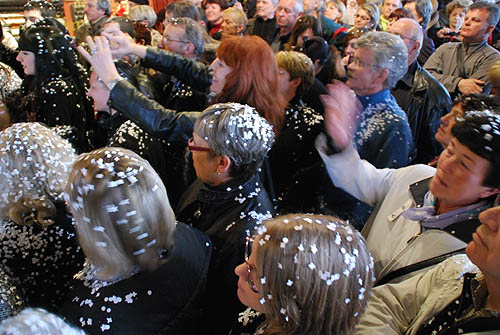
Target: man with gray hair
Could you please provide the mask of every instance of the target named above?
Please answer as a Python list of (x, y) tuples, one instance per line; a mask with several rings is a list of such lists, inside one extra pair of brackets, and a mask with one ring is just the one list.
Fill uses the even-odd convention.
[[(163, 49), (191, 59), (196, 59), (202, 54), (204, 50), (203, 29), (200, 24), (191, 18), (183, 17), (171, 19), (164, 29), (163, 38), (158, 46)], [(161, 98), (159, 101), (165, 108), (176, 110), (199, 110), (206, 107), (206, 92), (197, 91), (173, 76), (166, 74), (162, 74), (157, 78), (160, 82), (159, 88), (162, 87)]]
[(428, 37), (426, 33), (427, 25), (429, 24), (432, 14), (432, 4), (430, 0), (409, 0), (405, 2), (404, 7), (411, 12), (418, 22), (422, 28), (423, 34), (423, 42), (421, 50), (417, 60), (424, 65), (428, 58), (433, 54), (435, 50), (435, 46), (433, 40)]
[[(248, 21), (247, 27), (244, 34), (252, 35), (256, 35), (262, 38), (270, 45), (279, 45), (279, 33), (280, 29), (276, 21), (275, 13), (277, 9), (279, 0), (257, 0), (256, 5), (256, 15)], [(273, 50), (276, 52), (279, 50)]]
[(279, 36), (279, 47), (273, 44), (272, 46), (273, 50), (278, 51), (284, 49), (284, 44), (288, 42), (292, 29), (299, 17), (303, 15), (304, 9), (303, 0), (279, 0), (278, 6), (276, 12), (276, 20), (278, 25), (280, 29)]
[(423, 33), (421, 27), (414, 19), (403, 18), (391, 24), (387, 31), (400, 37), (406, 45), (408, 52), (408, 71), (401, 79), (391, 91), (398, 104), (406, 113), (413, 136), (417, 152), (416, 159), (412, 162), (426, 164), (429, 162), (441, 152), (441, 147), (434, 137), (440, 125), (440, 118), (450, 110), (451, 106), (451, 99), (447, 91), (442, 84), (418, 64), (417, 59), (422, 45), (423, 37)]
[(109, 0), (86, 0), (84, 10), (86, 16), (89, 22), (81, 26), (76, 30), (75, 35), (77, 44), (84, 43), (87, 36), (91, 36), (93, 37), (99, 35), (111, 13), (111, 5)]
[(467, 13), (459, 35), (463, 42), (447, 43), (439, 47), (426, 63), (424, 67), (444, 85), (452, 97), (461, 94), (482, 93), (489, 93), (489, 87), (488, 70), (500, 56), (499, 52), (487, 44), (488, 37), (495, 28), (500, 18), (500, 9), (495, 4), (484, 1), (480, 1), (471, 5)]
[[(354, 43), (355, 53), (352, 61), (348, 67), (348, 79), (346, 83), (354, 92), (361, 103), (362, 109), (358, 117), (359, 122), (353, 138), (353, 142), (361, 158), (366, 160), (378, 168), (397, 168), (407, 166), (412, 160), (414, 152), (413, 138), (406, 114), (398, 105), (390, 91), (407, 71), (407, 62), (408, 56), (406, 47), (400, 37), (384, 32), (370, 32), (363, 35)], [(352, 220), (361, 225), (368, 219), (371, 209), (365, 204), (339, 189), (335, 189), (331, 192), (327, 191), (325, 200), (328, 209), (338, 212), (340, 216), (352, 214)]]

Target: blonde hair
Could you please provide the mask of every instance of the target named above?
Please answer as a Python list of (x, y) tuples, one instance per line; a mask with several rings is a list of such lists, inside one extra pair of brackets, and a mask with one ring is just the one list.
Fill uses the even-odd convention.
[(85, 254), (92, 264), (102, 269), (96, 276), (103, 279), (129, 275), (137, 267), (142, 270), (155, 270), (161, 263), (160, 252), (173, 246), (173, 237), (176, 224), (175, 217), (170, 205), (165, 187), (158, 175), (149, 163), (131, 151), (121, 148), (110, 147), (96, 150), (89, 153), (80, 155), (71, 173), (66, 191), (66, 200), (75, 220), (80, 244)]
[(56, 210), (53, 201), (62, 201), (64, 189), (76, 155), (74, 150), (68, 141), (62, 138), (51, 129), (39, 123), (17, 123), (4, 130), (0, 133), (0, 190), (0, 218), (9, 218), (18, 224), (27, 225), (37, 222), (43, 225), (53, 224), (56, 214)]
[(222, 16), (227, 16), (234, 21), (235, 24), (239, 27), (243, 27), (243, 31), (245, 29), (248, 23), (248, 19), (246, 15), (241, 9), (234, 7), (230, 7), (223, 11)]
[(129, 19), (132, 21), (140, 21), (147, 20), (148, 24), (147, 28), (151, 29), (154, 25), (156, 23), (157, 17), (156, 13), (155, 13), (153, 8), (147, 5), (139, 5), (131, 8), (129, 12)]
[(289, 74), (291, 80), (298, 78), (302, 80), (300, 84), (297, 88), (296, 94), (300, 96), (304, 95), (309, 89), (313, 83), (315, 78), (314, 68), (313, 64), (311, 60), (308, 56), (303, 53), (294, 51), (281, 51), (276, 54), (276, 60), (279, 68), (286, 70)]
[(367, 297), (370, 293), (373, 283), (373, 262), (362, 235), (348, 224), (335, 217), (303, 214), (291, 214), (266, 221), (262, 230), (255, 240), (256, 246), (255, 251), (258, 291), (266, 318), (263, 334), (285, 334), (289, 335), (300, 334), (316, 335), (339, 334), (352, 334), (357, 322), (367, 305)]

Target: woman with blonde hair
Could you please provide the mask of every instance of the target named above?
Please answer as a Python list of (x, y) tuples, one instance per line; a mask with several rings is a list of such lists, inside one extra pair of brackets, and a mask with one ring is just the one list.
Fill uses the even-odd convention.
[(138, 5), (130, 8), (129, 15), (129, 19), (136, 25), (142, 25), (151, 35), (151, 46), (157, 46), (163, 38), (162, 34), (155, 29), (154, 28), (155, 23), (156, 25), (157, 16), (152, 7), (145, 5)]
[(92, 334), (107, 330), (119, 334), (198, 334), (204, 301), (206, 279), (211, 253), (211, 244), (207, 236), (193, 228), (177, 222), (169, 202), (166, 190), (160, 178), (149, 163), (130, 150), (111, 147), (100, 149), (81, 155), (73, 167), (66, 190), (66, 200), (75, 220), (80, 244), (87, 258), (84, 269), (76, 275), (72, 290), (67, 296), (62, 311), (63, 315)]
[(237, 293), (240, 301), (255, 311), (247, 310), (243, 319), (256, 311), (264, 314), (265, 320), (259, 327), (257, 334), (300, 334), (304, 335), (353, 334), (355, 326), (366, 307), (373, 283), (373, 261), (362, 236), (353, 227), (337, 218), (328, 216), (301, 214), (290, 214), (265, 221), (263, 226), (253, 240), (247, 240), (247, 252), (244, 263), (235, 268), (235, 272), (239, 279)]
[(48, 307), (59, 306), (65, 294), (69, 281), (83, 263), (83, 258), (75, 238), (75, 232), (71, 217), (66, 210), (63, 198), (63, 192), (76, 155), (69, 142), (63, 139), (52, 130), (38, 123), (16, 123), (0, 133), (0, 190), (0, 262), (6, 273), (12, 277), (12, 283), (21, 290), (27, 304)]

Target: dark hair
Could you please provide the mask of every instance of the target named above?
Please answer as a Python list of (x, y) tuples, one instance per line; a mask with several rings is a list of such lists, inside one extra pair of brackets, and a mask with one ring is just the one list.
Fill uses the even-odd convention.
[(351, 40), (356, 39), (362, 36), (362, 35), (371, 31), (370, 29), (366, 27), (362, 27), (358, 28), (357, 27), (353, 27), (345, 34), (344, 43), (344, 51), (347, 47), (347, 46)]
[(315, 36), (308, 39), (304, 42), (303, 53), (307, 55), (313, 62), (313, 63), (317, 60), (319, 60), (319, 65), (324, 65), (331, 57), (331, 51), (329, 46), (325, 39), (319, 36)]
[(495, 27), (497, 24), (500, 18), (500, 9), (495, 3), (491, 3), (486, 1), (480, 1), (473, 3), (469, 8), (469, 10), (482, 9), (484, 9), (488, 11), (489, 15), (488, 20), (488, 24)]
[(45, 18), (55, 18), (56, 16), (56, 10), (54, 6), (49, 2), (44, 0), (32, 0), (27, 2), (24, 6), (24, 11), (26, 11), (39, 10), (42, 17)]
[(290, 37), (288, 41), (285, 45), (285, 50), (289, 51), (295, 49), (299, 35), (306, 31), (307, 29), (311, 28), (314, 36), (322, 36), (322, 30), (320, 21), (313, 16), (307, 15), (300, 17), (294, 25), (292, 29)]
[(466, 113), (472, 111), (479, 111), (487, 109), (490, 110), (492, 109), (496, 111), (500, 109), (500, 98), (492, 95), (473, 93), (469, 95), (461, 95), (456, 98), (453, 102), (453, 106), (459, 104), (463, 105), (461, 107), (465, 114)]
[(200, 21), (200, 13), (198, 8), (190, 1), (177, 1), (179, 2), (174, 2), (167, 5), (166, 10), (167, 13), (171, 14), (172, 18), (176, 18), (185, 17), (190, 18), (196, 21)]
[(121, 31), (128, 34), (133, 38), (137, 37), (136, 36), (135, 29), (133, 24), (132, 21), (127, 18), (118, 16), (116, 16), (108, 19), (105, 24), (116, 22), (114, 23), (118, 23), (120, 31)]
[(149, 5), (149, 0), (129, 0), (132, 2), (136, 3), (138, 5), (145, 5), (149, 6), (150, 4)]
[(398, 8), (392, 11), (388, 19), (396, 18), (396, 21), (402, 18), (408, 18), (416, 20), (416, 19), (412, 13), (407, 9), (403, 7), (399, 8)]
[[(412, 3), (414, 2), (416, 11), (423, 19), (422, 26), (426, 26), (428, 25), (432, 15), (432, 10), (433, 10), (431, 1), (429, 0), (407, 0), (405, 4)], [(418, 18), (414, 18), (417, 19), (418, 21)]]
[(19, 40), (19, 50), (29, 51), (35, 53), (35, 78), (38, 89), (44, 83), (54, 79), (57, 76), (70, 77), (75, 85), (80, 91), (84, 95), (86, 91), (85, 83), (87, 82), (86, 74), (81, 65), (72, 44), (73, 40), (69, 35), (65, 34), (60, 30), (52, 26), (40, 26), (37, 24), (26, 30), (21, 36)]
[(204, 0), (203, 3), (203, 8), (207, 7), (206, 6), (206, 5), (211, 3), (216, 4), (220, 6), (221, 10), (224, 10), (234, 5), (234, 1), (232, 0)]
[(151, 33), (149, 29), (147, 27), (140, 23), (134, 23), (135, 37), (135, 41), (137, 42), (144, 41), (144, 45), (149, 46), (151, 45)]
[(483, 108), (477, 111), (471, 111), (467, 113), (461, 118), (457, 118), (457, 122), (452, 129), (452, 134), (460, 143), (464, 145), (474, 153), (490, 162), (490, 166), (483, 182), (483, 186), (498, 188), (500, 187), (500, 161), (500, 117), (499, 110), (495, 111), (491, 111)]

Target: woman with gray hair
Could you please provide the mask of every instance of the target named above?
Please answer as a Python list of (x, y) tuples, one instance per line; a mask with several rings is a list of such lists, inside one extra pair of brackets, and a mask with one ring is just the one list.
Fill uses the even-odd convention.
[(140, 24), (144, 26), (151, 34), (151, 46), (157, 46), (163, 38), (162, 34), (153, 28), (157, 20), (157, 16), (152, 7), (145, 5), (138, 5), (131, 8), (129, 12), (129, 19), (135, 24)]
[(0, 137), (0, 192), (0, 263), (6, 273), (12, 277), (12, 283), (20, 290), (27, 304), (48, 307), (59, 306), (65, 294), (70, 280), (83, 263), (83, 258), (75, 238), (75, 232), (71, 217), (66, 210), (62, 195), (73, 163), (76, 157), (75, 153), (69, 142), (63, 139), (52, 130), (38, 123), (17, 123), (1, 132)]
[(244, 309), (236, 297), (237, 279), (233, 274), (234, 267), (242, 262), (244, 255), (245, 238), (255, 230), (261, 220), (271, 217), (274, 213), (272, 203), (257, 174), (267, 154), (274, 142), (274, 135), (271, 125), (251, 107), (235, 103), (215, 104), (205, 110), (195, 122), (193, 135), (188, 144), (188, 148), (192, 153), (193, 163), (198, 179), (190, 186), (181, 199), (177, 215), (179, 220), (190, 224), (208, 234), (214, 244), (214, 251), (208, 285), (210, 308), (206, 318), (213, 324), (213, 333), (219, 334), (226, 333), (239, 312)]
[(74, 216), (80, 244), (87, 258), (85, 266), (75, 277), (72, 288), (61, 311), (65, 317), (92, 334), (108, 331), (114, 334), (199, 334), (203, 311), (206, 279), (211, 255), (211, 243), (206, 235), (177, 221), (168, 199), (167, 192), (160, 178), (149, 163), (131, 151), (120, 148), (108, 147), (81, 155), (75, 164), (70, 175), (65, 197), (69, 207)]

